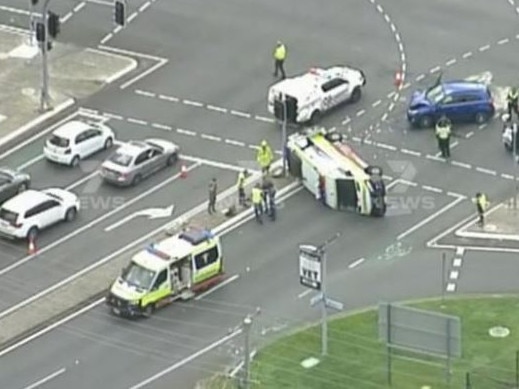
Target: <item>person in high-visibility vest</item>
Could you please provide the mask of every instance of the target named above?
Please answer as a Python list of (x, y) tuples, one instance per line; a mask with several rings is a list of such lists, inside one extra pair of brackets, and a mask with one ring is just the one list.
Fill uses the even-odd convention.
[(517, 88), (518, 87), (513, 87), (509, 89), (507, 96), (507, 104), (508, 114), (511, 119), (512, 115), (513, 111), (519, 119), (519, 109), (518, 105), (519, 101), (519, 92)]
[(274, 62), (275, 68), (274, 73), (274, 77), (278, 77), (278, 72), (279, 74), (280, 72), (282, 80), (286, 78), (286, 76), (284, 68), (284, 62), (286, 58), (287, 52), (285, 45), (280, 41), (278, 41), (276, 46), (274, 50)]
[(259, 183), (253, 187), (251, 195), (252, 199), (252, 203), (254, 208), (254, 212), (257, 223), (258, 221), (261, 225), (263, 223), (262, 219), (263, 209), (263, 192), (261, 187)]
[(272, 150), (268, 144), (266, 140), (263, 140), (257, 153), (257, 161), (260, 166), (261, 169), (263, 174), (268, 174), (269, 172), (270, 166), (272, 163), (274, 157), (273, 154)]
[(239, 205), (244, 206), (245, 206), (246, 201), (245, 186), (245, 181), (248, 175), (248, 171), (246, 169), (241, 171), (238, 174), (237, 184), (238, 197)]
[(452, 133), (451, 130), (451, 122), (447, 117), (443, 116), (436, 124), (436, 129), (435, 133), (438, 141), (438, 145), (440, 153), (443, 158), (450, 158), (450, 138)]
[(486, 195), (478, 192), (473, 200), (476, 206), (478, 215), (478, 223), (482, 228), (484, 225), (484, 215), (490, 203), (489, 202)]

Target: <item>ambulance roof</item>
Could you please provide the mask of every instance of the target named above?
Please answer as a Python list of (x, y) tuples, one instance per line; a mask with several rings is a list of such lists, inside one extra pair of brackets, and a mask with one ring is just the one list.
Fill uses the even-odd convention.
[(136, 263), (148, 269), (156, 271), (164, 268), (165, 263), (177, 261), (191, 254), (196, 246), (206, 241), (215, 237), (209, 230), (194, 228), (189, 228), (178, 234), (153, 244), (151, 244), (144, 250), (136, 254), (132, 259)]

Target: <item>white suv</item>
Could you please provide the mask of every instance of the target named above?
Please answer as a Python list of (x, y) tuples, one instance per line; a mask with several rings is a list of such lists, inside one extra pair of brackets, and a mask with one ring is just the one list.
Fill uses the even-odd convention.
[(54, 162), (71, 166), (77, 166), (80, 160), (85, 158), (100, 151), (111, 148), (115, 140), (114, 131), (104, 124), (93, 122), (84, 122), (76, 120), (68, 122), (54, 130), (51, 136), (46, 142), (43, 149), (44, 156), (49, 160)]
[(63, 189), (57, 188), (49, 188), (41, 191), (35, 190), (27, 190), (17, 195), (6, 202), (0, 207), (0, 234), (10, 238), (21, 238), (34, 239), (42, 229), (48, 227), (61, 221), (70, 221), (74, 220), (80, 208), (80, 202), (77, 196), (73, 193)]

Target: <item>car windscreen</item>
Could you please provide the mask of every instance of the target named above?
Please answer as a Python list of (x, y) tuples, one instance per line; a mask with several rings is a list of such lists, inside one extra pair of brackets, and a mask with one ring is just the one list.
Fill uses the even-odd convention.
[(145, 268), (141, 266), (136, 263), (132, 262), (123, 272), (121, 278), (127, 283), (132, 286), (147, 290), (150, 289), (155, 276), (156, 272)]
[(16, 223), (17, 219), (18, 219), (18, 214), (16, 213), (3, 208), (0, 208), (0, 219), (8, 222), (12, 224)]
[(56, 135), (53, 135), (49, 140), (49, 142), (53, 145), (57, 147), (68, 148), (70, 143), (68, 139), (60, 137)]
[(117, 152), (116, 153), (112, 155), (108, 160), (115, 164), (126, 167), (130, 166), (130, 165), (132, 161), (132, 156), (123, 153)]
[(435, 104), (437, 104), (443, 100), (445, 96), (445, 94), (442, 85), (438, 85), (428, 90), (425, 96), (431, 102)]
[(154, 148), (158, 150), (162, 153), (165, 151), (163, 147), (152, 141), (145, 141), (145, 143)]

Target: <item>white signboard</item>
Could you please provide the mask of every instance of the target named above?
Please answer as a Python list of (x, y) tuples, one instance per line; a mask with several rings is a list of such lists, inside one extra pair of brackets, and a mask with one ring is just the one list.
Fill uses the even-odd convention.
[(300, 283), (305, 286), (314, 289), (321, 290), (322, 274), (321, 257), (322, 253), (314, 246), (308, 245), (299, 245), (299, 267)]

